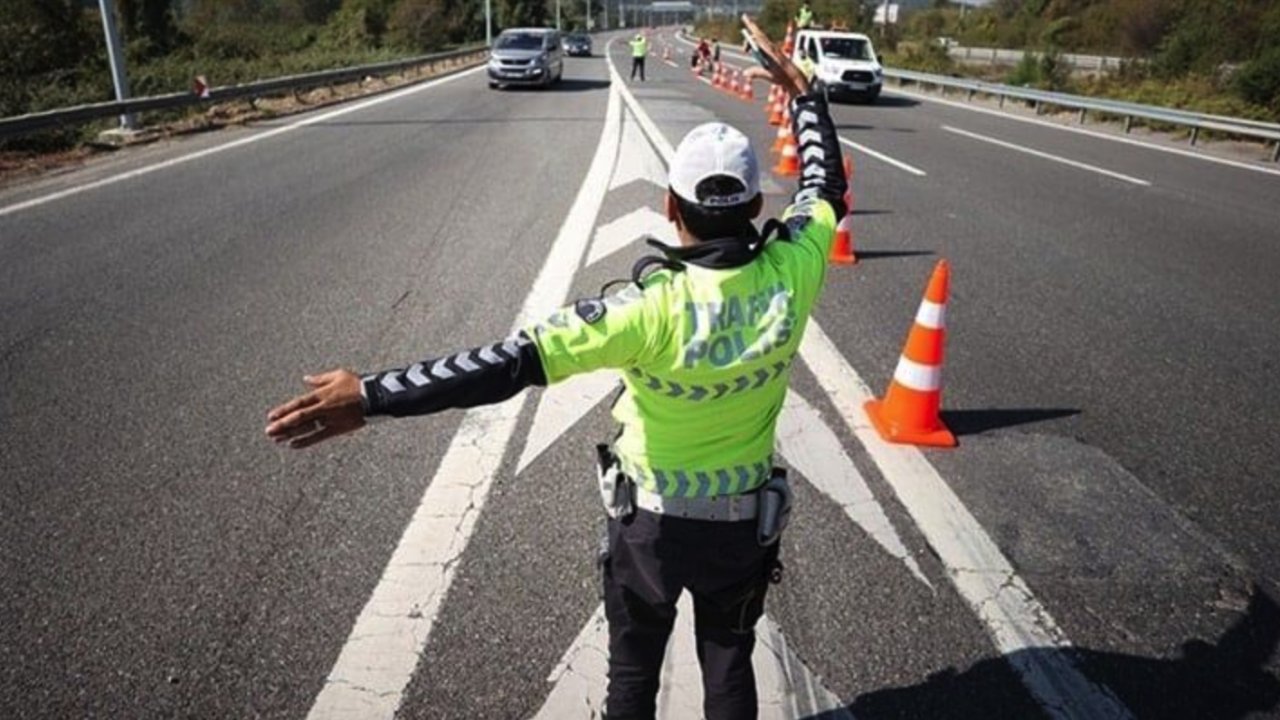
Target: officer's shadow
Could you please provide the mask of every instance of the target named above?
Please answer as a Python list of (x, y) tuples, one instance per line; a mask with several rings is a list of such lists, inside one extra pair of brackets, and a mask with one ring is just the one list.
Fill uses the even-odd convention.
[(1078, 648), (1069, 651), (1044, 649), (1025, 650), (1006, 659), (985, 660), (961, 673), (948, 669), (915, 686), (877, 690), (858, 697), (845, 710), (810, 717), (814, 720), (832, 720), (852, 715), (858, 720), (882, 720), (886, 718), (929, 718), (933, 720), (971, 720), (993, 718), (1049, 717), (1029, 700), (1016, 698), (1011, 665), (1040, 659), (1035, 654), (1069, 652), (1088, 679), (1109, 688), (1135, 717), (1168, 720), (1234, 719), (1256, 714), (1267, 717), (1280, 703), (1280, 681), (1266, 666), (1280, 641), (1280, 607), (1260, 589), (1256, 590), (1244, 616), (1213, 644), (1197, 639), (1186, 641), (1176, 659), (1160, 659)]

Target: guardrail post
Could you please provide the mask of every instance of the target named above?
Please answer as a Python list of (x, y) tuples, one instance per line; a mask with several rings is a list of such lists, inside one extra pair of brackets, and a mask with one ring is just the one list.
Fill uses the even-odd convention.
[(1003, 109), (1005, 102), (1006, 97), (1002, 92), (999, 96), (998, 102), (998, 106)]
[[(99, 6), (101, 14), (108, 54), (109, 64), (112, 76), (117, 101), (123, 101), (129, 99), (130, 94), (127, 75), (121, 50), (121, 42), (115, 20), (115, 15), (111, 0), (99, 0)], [(136, 126), (136, 117), (130, 113), (120, 115), (120, 126), (126, 130), (134, 130)]]
[(1195, 146), (1197, 142), (1198, 138), (1199, 131), (1199, 127), (1193, 127), (1190, 138), (1190, 145)]
[(1132, 128), (1133, 116), (1126, 114), (1124, 124), (1124, 133), (1129, 134)]
[(1277, 141), (1272, 154), (1271, 158), (1272, 162), (1280, 162), (1280, 141)]
[(1087, 108), (1081, 108), (1079, 112), (1078, 120), (1079, 124), (1085, 124), (1086, 120)]
[(974, 97), (975, 91), (971, 88), (967, 90), (966, 100), (968, 101), (972, 101), (973, 97)]

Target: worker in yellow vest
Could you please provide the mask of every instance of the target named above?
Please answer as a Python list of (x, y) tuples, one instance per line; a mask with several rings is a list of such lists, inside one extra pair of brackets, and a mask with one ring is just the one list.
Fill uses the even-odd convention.
[(631, 48), (632, 60), (630, 79), (634, 81), (638, 69), (641, 82), (645, 81), (645, 59), (647, 55), (648, 47), (648, 42), (642, 33), (637, 33), (634, 39), (629, 42)]

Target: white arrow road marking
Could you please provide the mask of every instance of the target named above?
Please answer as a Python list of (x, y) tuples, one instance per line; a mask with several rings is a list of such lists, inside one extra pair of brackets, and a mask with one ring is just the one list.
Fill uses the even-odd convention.
[[(757, 642), (753, 655), (753, 666), (756, 674), (761, 720), (788, 720), (819, 715), (830, 720), (853, 720), (842, 704), (789, 648), (777, 624), (766, 616), (759, 621), (756, 630)], [(555, 685), (534, 720), (567, 720), (600, 718), (607, 681), (608, 630), (603, 605), (600, 605), (547, 679)], [(658, 717), (667, 720), (702, 717), (703, 690), (694, 641), (692, 597), (684, 592), (677, 606), (677, 618), (667, 650), (658, 697)]]
[[(1018, 652), (1027, 649), (1070, 648), (1070, 641), (974, 517), (917, 448), (883, 442), (866, 418), (861, 406), (873, 394), (814, 319), (810, 318), (799, 352), (854, 435), (863, 444), (886, 480), (941, 560), (955, 588), (985, 626), (996, 647), (1004, 654), (1024, 685), (1052, 718), (1131, 718), (1131, 714), (1107, 687), (1090, 681), (1066, 652)], [(626, 86), (619, 87), (620, 95), (669, 166), (674, 150)], [(609, 57), (611, 76), (621, 85), (617, 71)]]
[(914, 576), (929, 588), (934, 589), (904, 545), (883, 509), (875, 498), (855, 465), (842, 448), (839, 439), (825, 423), (818, 411), (804, 398), (793, 389), (788, 392), (778, 424), (777, 439), (779, 449), (789, 464), (817, 489), (832, 500), (886, 552), (902, 561)]
[[(505, 403), (468, 410), (367, 604), (363, 608), (309, 714), (308, 718), (393, 718), (451, 584), (458, 559), (465, 550), (528, 395), (523, 392)], [(609, 91), (604, 128), (584, 181), (512, 329), (514, 333), (564, 303), (603, 201), (619, 138), (619, 100), (615, 84)]]
[(591, 265), (633, 243), (646, 234), (652, 235), (669, 245), (678, 245), (678, 240), (673, 224), (662, 215), (647, 206), (645, 206), (598, 228), (586, 264)]
[(516, 474), (520, 473), (552, 444), (606, 397), (618, 389), (619, 383), (618, 374), (611, 372), (596, 372), (574, 377), (547, 388), (542, 392), (527, 441), (517, 465)]
[(616, 165), (608, 190), (613, 190), (637, 180), (645, 180), (660, 188), (667, 187), (667, 176), (666, 167), (656, 153), (631, 114), (623, 113), (623, 121), (622, 138)]

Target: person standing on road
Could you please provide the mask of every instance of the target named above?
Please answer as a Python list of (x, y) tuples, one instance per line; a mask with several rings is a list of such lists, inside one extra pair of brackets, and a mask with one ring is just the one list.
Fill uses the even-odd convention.
[(812, 26), (814, 19), (813, 13), (809, 6), (808, 2), (803, 2), (797, 13), (795, 21), (798, 29), (807, 29)]
[(720, 62), (721, 52), (721, 48), (717, 38), (713, 38), (712, 50), (713, 62), (718, 64)]
[(598, 480), (607, 515), (607, 543), (600, 562), (609, 637), (609, 668), (605, 715), (612, 720), (654, 717), (664, 653), (674, 623), (678, 596), (687, 589), (693, 596), (697, 645), (705, 692), (704, 713), (711, 720), (750, 720), (758, 716), (758, 702), (751, 657), (768, 584), (780, 580), (779, 539), (789, 513), (790, 493), (784, 474), (771, 467), (776, 425), (800, 340), (819, 294), (846, 187), (837, 135), (823, 98), (810, 93), (805, 79), (745, 15), (743, 20), (769, 62), (770, 71), (754, 68), (750, 75), (772, 79), (787, 93), (803, 165), (799, 187), (781, 220), (768, 220), (760, 232), (753, 223), (763, 208), (758, 160), (746, 136), (721, 122), (701, 125), (684, 137), (671, 161), (665, 207), (681, 241), (677, 248), (649, 240), (662, 254), (640, 260), (627, 287), (614, 295), (585, 298), (502, 341), (457, 354), (363, 376), (342, 369), (304, 378), (312, 390), (269, 411), (266, 435), (299, 449), (361, 428), (371, 416), (405, 417), (500, 402), (530, 386), (543, 386), (607, 367), (621, 370), (622, 391), (612, 410), (623, 429), (611, 445), (597, 446)]
[(634, 39), (630, 41), (632, 60), (630, 79), (634, 81), (638, 69), (641, 81), (645, 81), (645, 60), (647, 55), (648, 45), (647, 38), (641, 33), (637, 33)]

